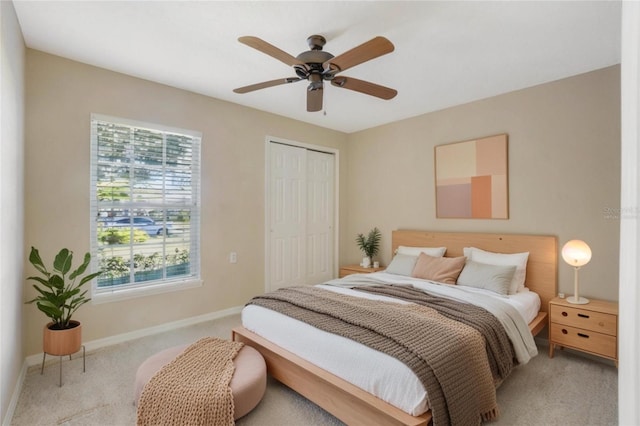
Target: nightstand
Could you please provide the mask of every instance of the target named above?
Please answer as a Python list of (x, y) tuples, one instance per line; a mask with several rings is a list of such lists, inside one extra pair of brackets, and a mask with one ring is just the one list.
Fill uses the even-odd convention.
[(339, 278), (341, 278), (348, 275), (360, 273), (371, 273), (381, 271), (387, 268), (381, 266), (377, 268), (372, 267), (366, 268), (359, 265), (347, 265), (340, 267), (339, 273)]
[(570, 304), (565, 299), (555, 298), (549, 302), (549, 357), (553, 358), (555, 346), (566, 347), (570, 348), (613, 360), (617, 368), (618, 360), (617, 342), (618, 314), (618, 304), (614, 302), (601, 301), (592, 299), (588, 304), (582, 305)]

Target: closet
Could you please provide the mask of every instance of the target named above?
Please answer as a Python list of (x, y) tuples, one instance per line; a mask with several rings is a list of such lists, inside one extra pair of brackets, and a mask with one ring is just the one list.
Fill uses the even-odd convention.
[(270, 291), (284, 287), (303, 285), (313, 285), (334, 278), (335, 228), (335, 154), (274, 141), (268, 141), (267, 155), (266, 223), (267, 227), (266, 262), (266, 290)]

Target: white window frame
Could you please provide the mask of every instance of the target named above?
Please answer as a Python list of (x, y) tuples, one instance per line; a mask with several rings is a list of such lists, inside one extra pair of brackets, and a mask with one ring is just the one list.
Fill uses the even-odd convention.
[(97, 121), (109, 122), (114, 124), (151, 130), (156, 132), (180, 134), (192, 137), (197, 143), (197, 148), (194, 154), (192, 189), (192, 196), (190, 226), (191, 239), (190, 244), (190, 262), (194, 263), (191, 276), (127, 284), (122, 286), (98, 287), (98, 280), (93, 280), (92, 289), (92, 303), (96, 304), (120, 300), (187, 289), (202, 286), (200, 260), (201, 256), (200, 241), (201, 196), (200, 191), (201, 175), (200, 170), (202, 134), (200, 132), (122, 118), (99, 114), (91, 114), (91, 155), (90, 226), (92, 265), (93, 270), (98, 270), (98, 263), (97, 218), (99, 208), (97, 196), (97, 138), (96, 125)]

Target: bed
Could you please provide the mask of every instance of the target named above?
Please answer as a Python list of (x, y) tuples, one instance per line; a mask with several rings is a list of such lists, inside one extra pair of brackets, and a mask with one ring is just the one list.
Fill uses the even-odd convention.
[[(371, 424), (426, 425), (431, 421), (431, 412), (427, 411), (419, 415), (413, 415), (377, 397), (344, 379), (323, 369), (261, 336), (241, 326), (233, 330), (233, 339), (247, 343), (261, 352), (266, 361), (269, 374), (274, 378), (320, 406), (347, 424)], [(399, 246), (422, 247), (447, 247), (446, 257), (458, 257), (463, 255), (463, 248), (471, 246), (497, 253), (512, 253), (529, 252), (526, 270), (526, 287), (540, 297), (540, 311), (532, 315), (528, 326), (534, 336), (544, 328), (546, 322), (548, 301), (557, 293), (557, 242), (554, 236), (499, 234), (451, 233), (400, 230), (392, 232), (392, 249), (394, 253)]]

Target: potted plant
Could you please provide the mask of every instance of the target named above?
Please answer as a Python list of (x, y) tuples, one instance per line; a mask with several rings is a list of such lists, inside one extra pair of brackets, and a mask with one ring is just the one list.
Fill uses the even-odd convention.
[(378, 254), (380, 244), (381, 234), (377, 227), (374, 227), (368, 234), (366, 237), (362, 234), (358, 234), (356, 240), (359, 248), (361, 249), (365, 256), (363, 259), (363, 267), (370, 267), (373, 263), (373, 257)]
[(37, 307), (52, 320), (44, 327), (43, 340), (43, 349), (45, 353), (52, 355), (69, 355), (78, 351), (81, 346), (81, 325), (79, 321), (72, 320), (72, 316), (79, 307), (92, 299), (86, 297), (87, 290), (82, 291), (81, 287), (102, 273), (102, 271), (95, 272), (82, 277), (90, 263), (91, 255), (87, 252), (84, 256), (83, 263), (76, 269), (72, 271), (73, 253), (64, 247), (55, 257), (52, 270), (47, 269), (43, 262), (37, 249), (32, 246), (29, 258), (30, 262), (42, 276), (33, 276), (26, 278), (40, 283), (32, 285), (40, 295), (25, 303), (36, 303)]

